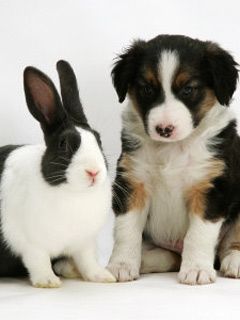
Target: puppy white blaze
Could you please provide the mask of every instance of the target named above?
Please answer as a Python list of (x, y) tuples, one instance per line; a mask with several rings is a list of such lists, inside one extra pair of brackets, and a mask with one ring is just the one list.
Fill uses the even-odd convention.
[(169, 97), (173, 96), (172, 95), (171, 90), (171, 84), (173, 80), (173, 78), (175, 74), (179, 64), (178, 54), (174, 51), (163, 51), (160, 58), (159, 68), (159, 72), (160, 82), (161, 83), (166, 96)]
[[(160, 83), (161, 83), (164, 95), (164, 101), (161, 105), (157, 106), (150, 111), (148, 118), (148, 130), (150, 135), (152, 139), (162, 141), (170, 142), (184, 139), (186, 137), (192, 132), (193, 128), (192, 118), (190, 112), (186, 107), (181, 101), (176, 99), (171, 89), (173, 80), (179, 65), (179, 61), (177, 53), (174, 51), (167, 51), (163, 51), (159, 60), (159, 71), (158, 69)], [(160, 136), (156, 129), (157, 125), (163, 128), (170, 126), (174, 128), (171, 136), (167, 137)]]

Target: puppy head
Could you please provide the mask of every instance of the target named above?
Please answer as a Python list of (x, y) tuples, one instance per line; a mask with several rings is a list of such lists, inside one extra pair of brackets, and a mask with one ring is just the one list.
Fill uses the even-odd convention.
[(119, 57), (112, 71), (113, 83), (119, 98), (119, 102), (123, 102), (127, 94), (131, 100), (133, 106), (139, 114), (143, 122), (146, 132), (153, 140), (170, 142), (184, 139), (191, 134), (210, 110), (217, 102), (222, 105), (228, 106), (236, 87), (238, 77), (237, 64), (229, 53), (214, 43), (201, 41), (182, 36), (170, 35), (161, 35), (149, 41), (137, 41)]

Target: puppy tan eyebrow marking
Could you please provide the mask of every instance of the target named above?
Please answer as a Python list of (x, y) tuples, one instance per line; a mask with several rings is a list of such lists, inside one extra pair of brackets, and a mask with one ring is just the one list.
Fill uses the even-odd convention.
[(182, 87), (184, 85), (191, 79), (192, 75), (187, 71), (182, 71), (178, 73), (177, 73), (173, 82), (173, 85), (179, 88), (180, 87)]
[(159, 82), (151, 69), (152, 68), (147, 67), (145, 70), (144, 75), (145, 80), (149, 83), (154, 84), (156, 86), (160, 85), (159, 84)]

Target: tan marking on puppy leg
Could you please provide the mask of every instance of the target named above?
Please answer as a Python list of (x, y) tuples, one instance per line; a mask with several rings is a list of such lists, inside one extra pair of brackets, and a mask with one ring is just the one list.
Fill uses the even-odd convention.
[(133, 169), (133, 161), (129, 155), (125, 154), (123, 154), (122, 158), (119, 163), (119, 166), (123, 168), (126, 172), (124, 174), (124, 178), (130, 186), (132, 190), (132, 192), (129, 197), (128, 202), (128, 209), (131, 210), (138, 209), (140, 210), (144, 208), (146, 199), (147, 197), (147, 193), (145, 189), (145, 186), (143, 182), (139, 181), (139, 179), (135, 177)]
[(206, 207), (205, 200), (205, 196), (206, 192), (210, 189), (212, 185), (207, 181), (203, 181), (199, 183), (191, 188), (186, 197), (187, 197), (187, 203), (189, 212), (194, 213), (196, 213), (202, 216), (204, 212)]
[(197, 115), (198, 119), (201, 120), (211, 108), (215, 105), (216, 101), (216, 97), (213, 91), (209, 89), (206, 89), (205, 94), (204, 100), (201, 103), (199, 107), (199, 109)]
[(145, 205), (146, 195), (147, 197), (144, 185), (144, 183), (129, 180), (130, 184), (133, 189), (133, 192), (129, 200), (129, 208), (130, 210), (137, 209), (143, 209)]
[(213, 184), (212, 182), (216, 177), (221, 176), (224, 170), (225, 165), (224, 165), (223, 161), (219, 160), (211, 160), (209, 164), (209, 169), (207, 174), (205, 178), (201, 181), (194, 185), (185, 193), (185, 197), (189, 213), (200, 215), (199, 216), (203, 217), (205, 212), (206, 206), (206, 196), (208, 192), (212, 187), (213, 189)]

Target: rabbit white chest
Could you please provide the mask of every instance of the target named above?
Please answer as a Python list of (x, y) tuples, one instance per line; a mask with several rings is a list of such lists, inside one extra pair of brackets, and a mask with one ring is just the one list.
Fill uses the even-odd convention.
[(43, 178), (40, 171), (40, 162), (46, 146), (25, 146), (18, 149), (11, 154), (7, 160), (1, 186), (2, 210), (1, 208), (2, 224), (2, 228), (4, 236), (13, 251), (21, 256), (28, 246), (32, 244), (45, 250), (52, 258), (61, 254), (69, 254), (77, 248), (84, 246), (85, 242), (96, 238), (97, 233), (105, 221), (106, 216), (110, 209), (111, 199), (111, 188), (109, 179), (106, 179), (103, 185), (92, 188), (83, 192), (68, 189), (68, 185), (64, 183), (58, 186), (50, 186)]

